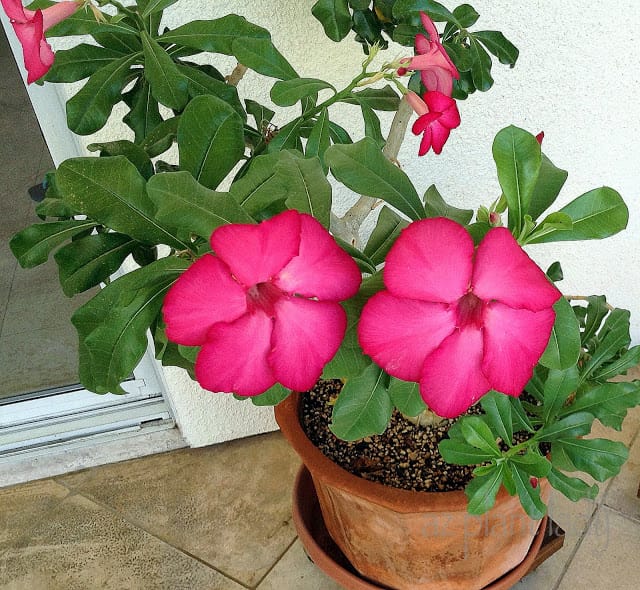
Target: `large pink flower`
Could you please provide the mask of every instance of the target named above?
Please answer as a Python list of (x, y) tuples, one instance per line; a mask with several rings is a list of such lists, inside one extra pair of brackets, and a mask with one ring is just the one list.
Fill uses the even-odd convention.
[(165, 297), (163, 312), (168, 338), (177, 343), (190, 346), (201, 346), (195, 365), (196, 379), (206, 390), (248, 395), (259, 395), (277, 382), (288, 388), (301, 391), (309, 389), (315, 384), (325, 365), (337, 352), (346, 330), (346, 314), (338, 302), (356, 294), (361, 281), (361, 275), (353, 259), (343, 251), (315, 218), (291, 209), (257, 225), (233, 224), (220, 227), (211, 235), (211, 245), (215, 255), (207, 254), (194, 263), (175, 283)]
[(24, 62), (28, 73), (27, 82), (32, 83), (45, 75), (53, 63), (54, 59), (54, 54), (50, 46), (45, 39), (44, 32), (68, 17), (81, 7), (82, 2), (70, 1), (59, 2), (47, 8), (34, 11), (25, 9), (22, 4), (21, 0), (0, 0), (5, 11), (11, 22), (17, 37), (23, 48)]
[(437, 29), (429, 16), (421, 12), (421, 21), (430, 39), (421, 34), (416, 35), (415, 44), (417, 55), (403, 63), (403, 69), (410, 70), (420, 70), (422, 82), (427, 91), (437, 91), (451, 97), (453, 86), (453, 79), (459, 79), (459, 72), (441, 43)]
[(359, 339), (364, 351), (391, 375), (403, 380), (419, 382), (422, 397), (432, 410), (443, 417), (457, 417), (491, 388), (515, 397), (521, 393), (548, 342), (555, 317), (552, 305), (562, 295), (520, 247), (506, 228), (491, 228), (476, 250), (472, 239), (464, 227), (446, 218), (433, 218), (414, 222), (403, 231), (388, 254), (384, 274), (385, 289), (373, 296), (364, 307), (358, 329)]
[(440, 154), (450, 134), (451, 129), (458, 127), (461, 121), (455, 100), (437, 91), (433, 91), (425, 93), (422, 100), (416, 93), (410, 91), (404, 96), (418, 116), (412, 127), (412, 132), (416, 135), (423, 134), (419, 150), (419, 156), (424, 156), (432, 147), (435, 154)]

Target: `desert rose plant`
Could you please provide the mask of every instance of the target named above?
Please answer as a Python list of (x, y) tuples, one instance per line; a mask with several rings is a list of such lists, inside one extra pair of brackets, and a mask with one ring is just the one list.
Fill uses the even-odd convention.
[[(596, 495), (597, 487), (569, 474), (581, 470), (601, 482), (616, 474), (628, 455), (624, 444), (587, 437), (595, 420), (619, 430), (627, 409), (640, 403), (638, 383), (611, 381), (640, 361), (640, 347), (630, 347), (629, 312), (611, 307), (603, 296), (565, 297), (554, 284), (563, 278), (559, 262), (544, 272), (529, 256), (529, 245), (558, 241), (603, 239), (625, 229), (629, 212), (619, 194), (609, 187), (594, 188), (556, 211), (553, 207), (568, 175), (542, 154), (542, 136), (511, 126), (498, 132), (492, 148), (502, 195), (476, 210), (451, 207), (433, 185), (422, 196), (396, 160), (408, 124), (420, 139), (419, 153), (435, 165), (451, 134), (462, 123), (457, 103), (491, 87), (492, 56), (513, 67), (519, 52), (500, 31), (472, 30), (480, 15), (467, 3), (452, 11), (433, 1), (315, 2), (311, 12), (334, 42), (353, 35), (364, 51), (362, 69), (340, 90), (321, 78), (301, 78), (273, 44), (268, 31), (235, 14), (163, 28), (163, 12), (177, 0), (38, 2), (26, 8), (17, 0), (1, 0), (23, 47), (29, 82), (84, 82), (67, 103), (68, 126), (77, 134), (89, 136), (111, 122), (113, 106), (124, 102), (127, 138), (88, 146), (99, 156), (68, 159), (46, 176), (47, 197), (36, 208), (43, 221), (21, 231), (11, 239), (11, 248), (23, 267), (41, 265), (53, 251), (64, 292), (70, 296), (100, 285), (104, 287), (72, 316), (79, 335), (80, 379), (89, 391), (117, 393), (144, 353), (150, 330), (160, 362), (182, 367), (208, 391), (233, 393), (260, 405), (277, 404), (291, 392), (311, 389), (318, 379), (340, 379), (344, 386), (334, 405), (332, 432), (352, 441), (384, 431), (395, 408), (420, 424), (461, 416), (439, 448), (446, 462), (476, 466), (467, 490), (471, 513), (489, 510), (501, 485), (518, 497), (532, 519), (545, 515), (537, 479), (543, 477), (572, 500)], [(270, 107), (240, 93), (238, 84), (248, 68), (272, 80)], [(361, 113), (366, 136), (356, 140), (331, 118), (337, 105)], [(362, 196), (343, 216), (334, 212), (331, 194), (337, 183)], [(84, 35), (75, 47), (53, 53), (45, 37)], [(215, 66), (217, 55), (234, 56), (238, 65), (225, 75)], [(298, 114), (285, 121), (272, 107), (299, 106)], [(387, 135), (377, 113), (395, 112)], [(364, 236), (359, 228), (370, 215), (376, 219), (372, 233)], [(394, 41), (393, 59), (384, 50)], [(115, 274), (128, 261), (128, 273)]]

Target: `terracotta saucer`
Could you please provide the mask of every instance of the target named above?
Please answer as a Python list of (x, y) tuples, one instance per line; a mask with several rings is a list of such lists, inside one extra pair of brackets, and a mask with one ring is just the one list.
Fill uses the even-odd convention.
[[(309, 472), (303, 464), (298, 472), (294, 486), (293, 497), (293, 519), (299, 537), (309, 558), (326, 574), (347, 590), (390, 590), (385, 586), (381, 586), (363, 577), (354, 569), (341, 551), (331, 538), (324, 523), (313, 482)], [(507, 590), (514, 585), (529, 571), (535, 560), (545, 535), (547, 516), (541, 523), (527, 556), (520, 564), (506, 574), (482, 590)]]

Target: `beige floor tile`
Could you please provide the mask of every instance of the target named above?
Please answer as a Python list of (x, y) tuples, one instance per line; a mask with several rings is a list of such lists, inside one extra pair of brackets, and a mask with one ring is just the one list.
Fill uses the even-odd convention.
[[(606, 505), (630, 517), (634, 518), (640, 522), (640, 499), (638, 495), (640, 483), (640, 434), (631, 447), (629, 459), (623, 467), (620, 474), (614, 479), (608, 490), (604, 501)], [(638, 548), (640, 554), (640, 545)]]
[(0, 589), (8, 590), (91, 590), (100, 588), (106, 590), (192, 590), (197, 589), (220, 590), (242, 590), (241, 586), (212, 569), (133, 526), (110, 511), (77, 494), (67, 498), (43, 521), (33, 528), (25, 542), (7, 549), (0, 559)]
[(603, 506), (599, 511), (563, 579), (558, 590), (574, 590), (578, 588), (586, 588), (593, 590), (636, 590), (640, 584), (640, 523), (631, 520)]
[(183, 548), (189, 553), (249, 586), (257, 584), (286, 550), (296, 536), (291, 520), (291, 492), (298, 461), (291, 449), (278, 432), (248, 439), (202, 449), (183, 450), (100, 468), (60, 478), (65, 484), (115, 509), (126, 518), (174, 546)]
[(43, 480), (0, 490), (0, 554), (9, 547), (15, 546), (39, 520), (46, 519), (48, 515), (69, 493), (67, 489), (51, 480)]
[(310, 561), (305, 552), (300, 541), (296, 540), (292, 546), (258, 587), (256, 590), (341, 590), (342, 586), (337, 584)]

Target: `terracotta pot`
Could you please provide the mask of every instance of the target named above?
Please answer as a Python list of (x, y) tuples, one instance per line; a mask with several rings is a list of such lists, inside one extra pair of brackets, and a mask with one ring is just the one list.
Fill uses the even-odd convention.
[[(312, 477), (326, 526), (333, 540), (360, 574), (378, 584), (397, 590), (480, 590), (520, 564), (528, 553), (540, 523), (529, 518), (521, 507), (518, 497), (511, 497), (504, 489), (500, 490), (494, 507), (480, 518), (467, 513), (467, 499), (464, 492), (414, 492), (389, 487), (354, 476), (334, 463), (312, 444), (300, 426), (299, 411), (301, 395), (294, 393), (275, 408), (276, 419), (284, 435), (307, 467)], [(550, 492), (548, 482), (541, 481), (542, 498), (547, 502)]]

